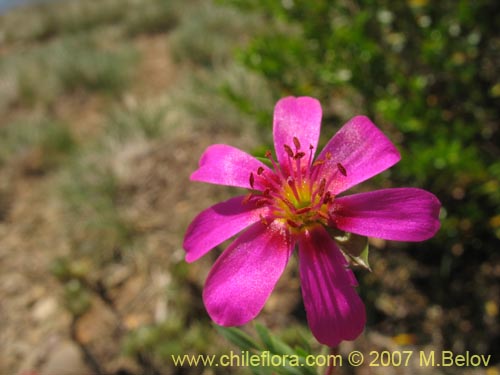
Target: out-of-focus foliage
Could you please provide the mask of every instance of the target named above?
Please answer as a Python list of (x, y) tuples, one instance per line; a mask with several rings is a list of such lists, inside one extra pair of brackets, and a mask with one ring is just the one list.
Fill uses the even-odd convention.
[(88, 34), (76, 34), (62, 37), (43, 46), (36, 46), (23, 53), (8, 55), (0, 61), (0, 110), (6, 109), (10, 107), (27, 105), (33, 107), (37, 105), (50, 106), (63, 95), (80, 90), (105, 93), (109, 95), (116, 95), (122, 92), (130, 82), (131, 71), (137, 60), (136, 52), (129, 47), (122, 46), (111, 49), (103, 45), (96, 35)]
[[(435, 193), (443, 203), (441, 231), (436, 238), (421, 245), (412, 246), (411, 254), (428, 270), (427, 276), (416, 281), (432, 303), (446, 308), (442, 332), (446, 345), (458, 348), (470, 347), (480, 350), (499, 348), (499, 322), (488, 314), (487, 303), (498, 304), (499, 259), (500, 219), (498, 208), (500, 203), (498, 132), (500, 101), (499, 61), (500, 47), (498, 3), (490, 1), (364, 1), (320, 0), (260, 1), (237, 0), (223, 2), (235, 5), (246, 12), (254, 11), (267, 17), (270, 25), (253, 39), (239, 55), (244, 64), (267, 78), (273, 86), (276, 98), (286, 95), (310, 95), (318, 97), (324, 105), (326, 123), (338, 124), (356, 114), (367, 114), (391, 136), (402, 152), (402, 161), (390, 172), (395, 185), (410, 185), (423, 187)], [(365, 291), (372, 322), (380, 321), (381, 315), (373, 307), (376, 297)], [(245, 101), (243, 96), (232, 100), (238, 105)], [(267, 118), (266, 127), (273, 123)]]
[(11, 127), (0, 127), (0, 167), (10, 159), (17, 158), (21, 158), (28, 159), (36, 156), (36, 163), (25, 163), (25, 172), (30, 173), (42, 173), (61, 162), (65, 156), (71, 153), (75, 148), (75, 142), (71, 134), (68, 129), (67, 125), (53, 119), (44, 119), (36, 118), (28, 120), (16, 122)]
[[(3, 30), (2, 38), (8, 42), (22, 42), (43, 41), (53, 38), (57, 38), (65, 34), (72, 34), (98, 30), (113, 25), (132, 36), (143, 33), (153, 33), (169, 31), (177, 23), (179, 5), (178, 1), (152, 0), (147, 1), (127, 0), (102, 0), (98, 1), (80, 0), (63, 1), (56, 0), (56, 4), (48, 1), (32, 5), (33, 12), (15, 12), (4, 19), (0, 19), (0, 26)], [(17, 27), (21, 22), (24, 27)]]
[(197, 64), (201, 66), (212, 66), (226, 62), (232, 57), (235, 44), (244, 37), (248, 30), (254, 30), (259, 26), (255, 18), (249, 17), (234, 9), (227, 7), (216, 7), (210, 2), (203, 2), (192, 6), (189, 10), (191, 18), (183, 20), (175, 31), (172, 40), (172, 50), (173, 56), (177, 61), (189, 64)]

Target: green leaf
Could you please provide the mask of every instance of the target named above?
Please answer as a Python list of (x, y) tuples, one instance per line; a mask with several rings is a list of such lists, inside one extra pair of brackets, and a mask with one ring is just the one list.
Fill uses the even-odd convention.
[(289, 355), (296, 354), (294, 350), (288, 345), (281, 340), (275, 337), (273, 337), (273, 342), (276, 355), (277, 354), (281, 354), (279, 355), (285, 354)]
[(233, 327), (229, 327), (215, 326), (216, 330), (221, 334), (227, 339), (237, 346), (244, 350), (250, 350), (254, 349), (257, 350), (261, 350), (261, 347), (255, 342), (253, 338), (241, 330), (237, 328)]
[(255, 328), (265, 348), (269, 350), (270, 352), (274, 353), (275, 351), (275, 347), (273, 339), (266, 327), (259, 323), (255, 323)]
[(314, 375), (318, 375), (314, 368), (306, 365), (305, 360), (305, 356), (310, 355), (302, 349), (297, 351), (293, 349), (287, 344), (278, 338), (271, 335), (267, 328), (259, 323), (255, 323), (255, 328), (266, 349), (272, 354), (277, 355), (297, 356), (301, 367), (290, 366), (286, 364), (279, 367), (272, 367), (274, 373), (289, 375), (301, 375), (305, 374)]

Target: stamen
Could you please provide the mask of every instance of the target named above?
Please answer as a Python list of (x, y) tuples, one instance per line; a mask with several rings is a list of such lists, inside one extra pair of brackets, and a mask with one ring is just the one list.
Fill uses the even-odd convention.
[(271, 151), (267, 150), (265, 154), (266, 158), (268, 158), (272, 164), (274, 169), (277, 174), (279, 178), (279, 179), (283, 180), (284, 178), (282, 171), (279, 165), (278, 166), (272, 157), (272, 155)]
[(297, 151), (301, 148), (301, 145), (297, 137), (294, 136), (293, 138), (293, 142), (295, 146)]
[(323, 203), (326, 204), (333, 202), (332, 195), (330, 191), (327, 191), (323, 200)]
[(250, 194), (246, 195), (242, 202), (242, 206), (243, 205), (249, 204), (248, 203), (253, 196), (253, 194), (252, 193), (248, 193)]
[(303, 158), (305, 156), (305, 152), (297, 152), (294, 157), (294, 159), (297, 159), (295, 160)]
[(313, 165), (311, 166), (314, 167), (321, 165), (325, 163), (325, 160), (317, 159), (319, 160), (314, 161)]
[(317, 193), (320, 197), (323, 196), (325, 189), (326, 185), (326, 181), (325, 178), (323, 178), (320, 183), (320, 185)]
[[(311, 165), (313, 158), (313, 153), (314, 147), (311, 143), (309, 146), (309, 155), (308, 160), (306, 166), (306, 173), (309, 180), (310, 181), (312, 180), (312, 176), (313, 166)], [(308, 189), (309, 191), (309, 196), (311, 196), (312, 192), (312, 183), (308, 183), (309, 187)]]
[(310, 207), (306, 207), (296, 210), (296, 214), (301, 214), (306, 213), (312, 210), (312, 208)]
[(284, 146), (283, 146), (286, 152), (290, 158), (293, 158), (294, 154), (290, 146), (289, 146), (285, 144)]
[(310, 176), (311, 180), (313, 180), (317, 179), (321, 169), (322, 169), (323, 164), (327, 163), (331, 158), (332, 157), (330, 152), (327, 152), (325, 158), (326, 159), (319, 159), (314, 162), (311, 169), (311, 173)]
[[(280, 194), (272, 192), (271, 191), (270, 196), (283, 202), (287, 206), (290, 211), (294, 211), (295, 210), (295, 206), (285, 197)], [(277, 208), (279, 208), (278, 206)]]
[(288, 155), (288, 162), (289, 174), (293, 175), (293, 177), (298, 178), (298, 175), (296, 174), (292, 165), (292, 161), (294, 157), (294, 154), (290, 146), (289, 146), (285, 144), (283, 146), (285, 150)]
[(263, 206), (268, 204), (269, 202), (267, 198), (261, 198), (257, 200), (255, 204), (256, 204), (257, 207), (263, 207)]
[(279, 169), (277, 173), (272, 173), (272, 172), (267, 174), (257, 175), (255, 179), (255, 183), (259, 183), (262, 187), (263, 188), (274, 190), (278, 190), (281, 189), (280, 179), (281, 177)]
[(345, 168), (341, 163), (337, 163), (337, 167), (340, 172), (343, 176), (347, 176), (347, 172)]
[(287, 207), (290, 210), (294, 212), (295, 208), (294, 204), (290, 201), (286, 195), (282, 190), (282, 186), (280, 186), (280, 189), (266, 189), (266, 191), (264, 191), (263, 196), (270, 200), (274, 200), (273, 205), (276, 209), (280, 207), (279, 201), (283, 202)]
[(303, 180), (302, 179), (302, 175), (301, 158), (306, 154), (303, 152), (297, 152), (294, 158), (296, 162), (296, 176), (299, 181)]
[(295, 197), (299, 202), (300, 200), (300, 196), (298, 192), (295, 184), (295, 180), (293, 179), (294, 178), (288, 177), (287, 182), (289, 186), (290, 186)]
[(317, 214), (319, 216), (324, 219), (328, 222), (330, 220), (330, 216), (322, 211), (318, 211)]
[[(312, 145), (310, 145), (309, 148), (309, 156), (307, 166), (310, 166), (312, 161), (313, 153), (314, 146)], [(308, 169), (311, 171), (311, 168)], [(309, 175), (310, 177), (310, 172)]]
[(266, 217), (265, 219), (264, 217), (261, 213), (259, 216), (260, 220), (261, 223), (266, 226), (269, 224), (267, 221)]
[(287, 221), (288, 225), (289, 225), (294, 228), (299, 228), (300, 226), (300, 225), (289, 219), (287, 219)]

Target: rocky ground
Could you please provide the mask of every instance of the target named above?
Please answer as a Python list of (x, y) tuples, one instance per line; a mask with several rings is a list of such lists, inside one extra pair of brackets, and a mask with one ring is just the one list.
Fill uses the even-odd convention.
[[(122, 335), (124, 330), (163, 318), (166, 313), (164, 288), (170, 276), (164, 270), (172, 258), (182, 259), (180, 236), (186, 221), (176, 219), (203, 202), (203, 198), (196, 202), (189, 200), (188, 175), (203, 147), (197, 135), (183, 130), (162, 141), (149, 143), (143, 140), (132, 141), (112, 159), (128, 199), (126, 214), (146, 231), (153, 232), (148, 238), (148, 248), (128, 261), (112, 266), (98, 277), (106, 286), (92, 295), (92, 309), (76, 319), (62, 304), (63, 287), (50, 271), (54, 259), (72, 253), (71, 244), (65, 230), (68, 218), (57, 196), (57, 172), (38, 171), (41, 155), (35, 150), (29, 150), (1, 170), (3, 185), (2, 196), (2, 217), (0, 223), (0, 311), (0, 341), (9, 344), (0, 346), (0, 373), (13, 374), (35, 372), (54, 375), (91, 373), (97, 368), (112, 374), (127, 364), (122, 365), (118, 346), (113, 344), (116, 337)], [(138, 38), (134, 42), (142, 56), (132, 87), (123, 99), (141, 104), (151, 98), (162, 95), (175, 83), (177, 71), (169, 55), (164, 35)], [(103, 103), (91, 97), (68, 97), (62, 99), (55, 109), (59, 116), (74, 126), (72, 130), (77, 137), (85, 138), (92, 134), (98, 134), (104, 123)], [(103, 368), (104, 358), (113, 359)]]

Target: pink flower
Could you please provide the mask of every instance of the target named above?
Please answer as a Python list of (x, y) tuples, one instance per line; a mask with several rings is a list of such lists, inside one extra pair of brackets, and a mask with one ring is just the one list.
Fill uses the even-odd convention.
[(302, 292), (309, 325), (318, 342), (334, 347), (344, 340), (355, 340), (364, 329), (366, 318), (364, 305), (355, 290), (357, 282), (344, 256), (327, 229), (398, 241), (422, 241), (434, 236), (440, 225), (438, 218), (440, 203), (435, 196), (424, 190), (413, 188), (395, 188), (344, 196), (340, 194), (355, 185), (389, 168), (400, 160), (400, 154), (392, 143), (368, 118), (361, 116), (355, 117), (343, 126), (314, 161), (319, 136), (322, 113), (320, 104), (316, 99), (307, 97), (286, 97), (277, 103), (274, 112), (274, 140), (277, 162), (268, 154), (272, 168), (239, 149), (220, 144), (209, 146), (200, 159), (199, 168), (191, 176), (191, 180), (251, 189), (250, 194), (233, 198), (215, 205), (200, 213), (189, 226), (185, 238), (186, 261), (193, 262), (218, 245), (247, 228), (220, 256), (209, 273), (203, 293), (204, 303), (209, 314), (216, 323), (225, 326), (242, 325), (253, 319), (261, 310), (283, 271), (297, 244)]

